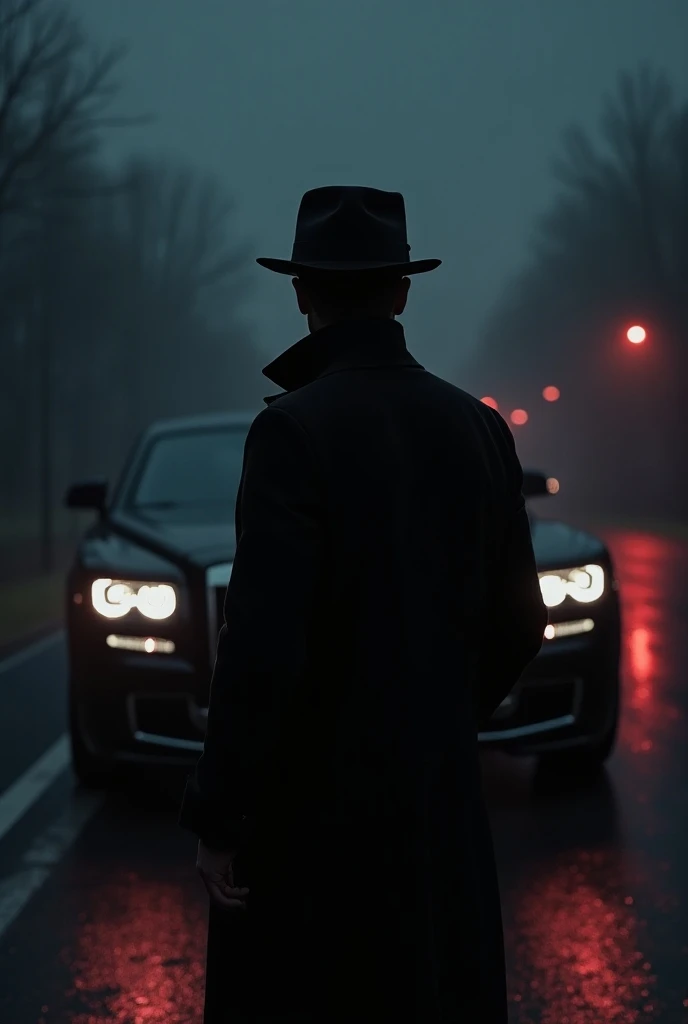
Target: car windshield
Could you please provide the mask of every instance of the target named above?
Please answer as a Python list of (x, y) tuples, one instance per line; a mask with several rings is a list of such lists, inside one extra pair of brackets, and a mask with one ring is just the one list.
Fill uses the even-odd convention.
[(240, 480), (247, 427), (225, 427), (172, 433), (156, 438), (149, 447), (144, 462), (126, 493), (124, 505), (127, 510), (153, 518), (196, 519), (211, 516), (232, 514)]

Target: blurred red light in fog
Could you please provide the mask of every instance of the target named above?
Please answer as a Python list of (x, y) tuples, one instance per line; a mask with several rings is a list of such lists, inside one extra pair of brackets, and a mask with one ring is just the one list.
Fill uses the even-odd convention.
[(486, 396), (481, 399), (482, 403), (498, 411), (498, 404), (495, 399), (489, 396)]
[(528, 414), (525, 410), (521, 409), (515, 409), (511, 414), (511, 420), (513, 424), (518, 425), (524, 425), (528, 420)]
[(646, 340), (647, 334), (645, 329), (639, 325), (636, 325), (629, 327), (626, 334), (628, 341), (634, 344), (640, 344)]
[(560, 390), (555, 386), (548, 386), (544, 388), (542, 393), (545, 400), (549, 402), (553, 402), (557, 401), (560, 397)]

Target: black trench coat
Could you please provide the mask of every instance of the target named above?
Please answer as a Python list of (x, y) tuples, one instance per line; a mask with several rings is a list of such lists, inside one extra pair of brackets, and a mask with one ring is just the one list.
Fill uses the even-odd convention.
[(250, 429), (236, 513), (237, 547), (213, 676), (205, 750), (184, 798), (181, 822), (216, 848), (237, 848), (236, 881), (251, 888), (245, 913), (210, 912), (205, 1024), (370, 1022), (376, 1024), (505, 1024), (507, 1015), (500, 903), (490, 832), (481, 790), (477, 733), (541, 646), (546, 621), (521, 491), (522, 475), (509, 429), (495, 411), (423, 369), (409, 353), (398, 322), (370, 320), (328, 327), (296, 343), (264, 372), (287, 393), (271, 398)]

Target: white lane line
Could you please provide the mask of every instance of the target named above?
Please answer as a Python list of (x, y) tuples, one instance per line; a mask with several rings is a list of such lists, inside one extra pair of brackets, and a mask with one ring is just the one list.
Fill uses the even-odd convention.
[(84, 826), (102, 804), (103, 796), (96, 794), (80, 793), (73, 800), (67, 811), (34, 840), (23, 856), (18, 870), (0, 881), (0, 938), (18, 916), (31, 898), (46, 881), (54, 867), (77, 838)]
[(11, 655), (0, 662), (0, 674), (11, 670), (39, 655), (53, 646), (63, 637), (64, 630), (58, 630)]
[(4, 837), (67, 767), (70, 763), (70, 746), (68, 736), (64, 733), (55, 743), (42, 754), (34, 764), (30, 767), (0, 795), (0, 841)]

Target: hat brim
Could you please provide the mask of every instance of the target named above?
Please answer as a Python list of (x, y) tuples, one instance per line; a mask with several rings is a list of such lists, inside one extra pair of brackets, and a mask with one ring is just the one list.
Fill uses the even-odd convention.
[(394, 271), (404, 276), (429, 272), (440, 266), (442, 261), (438, 259), (428, 259), (389, 264), (382, 262), (311, 262), (303, 263), (271, 258), (259, 258), (255, 261), (261, 266), (276, 273), (297, 277), (305, 271), (341, 272)]

